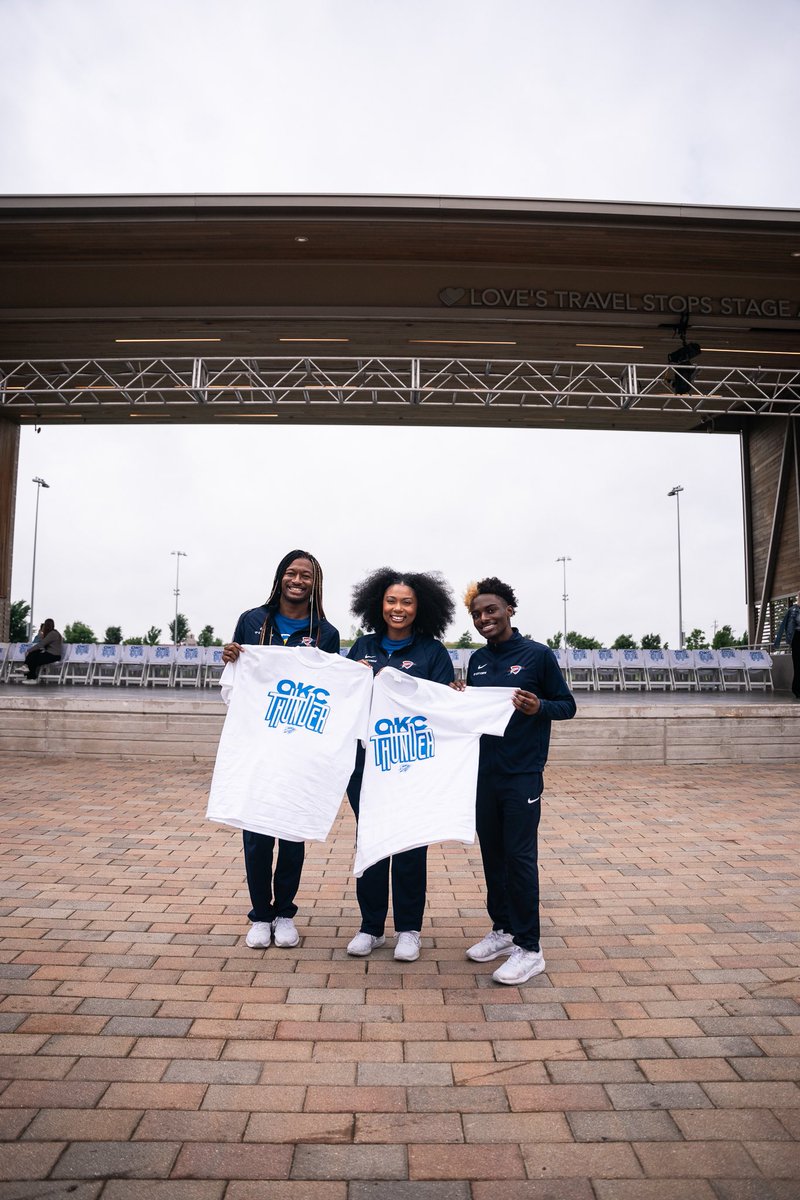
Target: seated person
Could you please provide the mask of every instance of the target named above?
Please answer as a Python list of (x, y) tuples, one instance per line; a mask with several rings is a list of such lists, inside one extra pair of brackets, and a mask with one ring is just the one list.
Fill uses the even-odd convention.
[(36, 684), (39, 672), (43, 666), (61, 660), (63, 649), (63, 641), (61, 633), (55, 629), (54, 619), (49, 618), (44, 621), (41, 628), (39, 640), (27, 650), (25, 657), (25, 668), (27, 672), (27, 678), (22, 681), (26, 684)]

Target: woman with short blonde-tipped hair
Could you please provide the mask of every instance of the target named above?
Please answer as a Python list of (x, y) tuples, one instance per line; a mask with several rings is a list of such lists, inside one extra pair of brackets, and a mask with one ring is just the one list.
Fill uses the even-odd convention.
[(487, 907), (493, 928), (465, 953), (471, 961), (484, 962), (509, 956), (493, 974), (495, 982), (517, 986), (546, 969), (540, 942), (538, 843), (544, 768), (547, 760), (551, 721), (571, 719), (577, 708), (551, 649), (522, 635), (511, 623), (518, 604), (513, 588), (494, 576), (471, 585), (464, 598), (476, 630), (488, 643), (471, 655), (467, 673), (467, 686), (514, 687), (512, 701), (515, 711), (502, 736), (481, 736), (476, 805), (476, 823), (487, 889)]

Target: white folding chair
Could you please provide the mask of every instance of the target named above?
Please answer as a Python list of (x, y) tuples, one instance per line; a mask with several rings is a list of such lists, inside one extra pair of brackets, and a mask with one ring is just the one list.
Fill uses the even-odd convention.
[(60, 678), (60, 682), (80, 682), (87, 686), (91, 681), (91, 677), (95, 656), (95, 644), (83, 643), (67, 644), (64, 648), (67, 653), (63, 656), (63, 666)]
[(749, 690), (774, 690), (772, 675), (772, 659), (766, 651), (759, 649), (742, 650), (742, 656), (746, 669)]
[(623, 690), (647, 690), (647, 675), (642, 651), (637, 648), (625, 648), (619, 651), (620, 670)]
[(222, 660), (223, 647), (219, 646), (211, 646), (205, 648), (204, 661), (204, 670), (203, 683), (205, 687), (215, 686), (218, 683), (225, 665)]
[(0, 643), (0, 682), (4, 681), (7, 658), (9, 647), (9, 643)]
[(698, 683), (695, 668), (694, 651), (685, 649), (667, 651), (670, 670), (672, 677), (672, 687), (674, 691), (684, 690), (693, 691), (698, 689)]
[(747, 673), (742, 655), (738, 648), (724, 647), (718, 651), (723, 690), (748, 690), (748, 682)]
[(121, 649), (121, 659), (117, 679), (119, 685), (127, 685), (132, 683), (140, 686), (144, 686), (147, 661), (146, 651), (148, 647), (141, 645), (123, 645)]
[(672, 676), (667, 656), (668, 652), (659, 648), (645, 649), (641, 651), (644, 662), (648, 691), (661, 690), (672, 690)]
[(6, 656), (4, 682), (13, 682), (20, 681), (26, 678), (25, 665), (25, 657), (28, 650), (32, 648), (33, 643), (11, 643)]
[(122, 662), (122, 653), (123, 649), (122, 645), (105, 643), (96, 646), (92, 673), (90, 682), (101, 684), (108, 683), (114, 685), (118, 682), (118, 678)]
[(694, 658), (695, 674), (698, 690), (724, 690), (724, 683), (720, 661), (719, 652), (712, 649), (701, 649), (694, 652)]
[(584, 649), (578, 649), (570, 647), (566, 652), (568, 670), (571, 689), (576, 690), (580, 689), (593, 690), (594, 686), (594, 662), (592, 652)]
[(174, 645), (155, 645), (147, 648), (147, 660), (145, 670), (145, 686), (171, 686), (173, 682), (175, 663), (175, 653), (176, 649)]
[(199, 646), (179, 646), (176, 651), (173, 681), (175, 686), (192, 686), (196, 688), (200, 686), (202, 670), (204, 663), (204, 648)]
[(552, 650), (564, 678), (569, 682), (569, 677), (568, 666), (565, 654), (563, 649), (559, 647)]
[(622, 671), (620, 663), (620, 655), (618, 650), (602, 648), (593, 651), (595, 688), (599, 690), (622, 690), (623, 686)]

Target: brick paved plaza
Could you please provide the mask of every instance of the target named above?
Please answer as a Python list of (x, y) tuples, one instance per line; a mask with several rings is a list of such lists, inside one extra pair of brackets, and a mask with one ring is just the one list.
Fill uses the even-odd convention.
[(203, 821), (209, 766), (2, 756), (2, 887), (0, 1155), (3, 1200), (431, 1200), (793, 1200), (800, 1195), (800, 860), (798, 852), (799, 767), (552, 767), (541, 828), (545, 973), (521, 988), (499, 988), (463, 951), (487, 929), (478, 848), (432, 848), (428, 912), (420, 961), (400, 967), (387, 944), (368, 961), (348, 959), (343, 948), (358, 925), (350, 866), (355, 827), (344, 808), (330, 844), (309, 846), (297, 920), (304, 942), (297, 950), (250, 951), (244, 944), (247, 904), (238, 834)]

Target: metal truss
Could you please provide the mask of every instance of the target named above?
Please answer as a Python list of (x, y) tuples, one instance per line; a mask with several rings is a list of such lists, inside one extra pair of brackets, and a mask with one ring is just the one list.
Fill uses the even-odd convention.
[(0, 416), (28, 421), (71, 414), (92, 421), (131, 416), (190, 416), (199, 421), (315, 410), (358, 408), (362, 420), (365, 408), (412, 408), (428, 410), (501, 409), (533, 417), (536, 410), (555, 410), (695, 414), (700, 418), (721, 415), (800, 415), (800, 370), (753, 367), (637, 365), (599, 362), (379, 357), (231, 357), (0, 361)]

